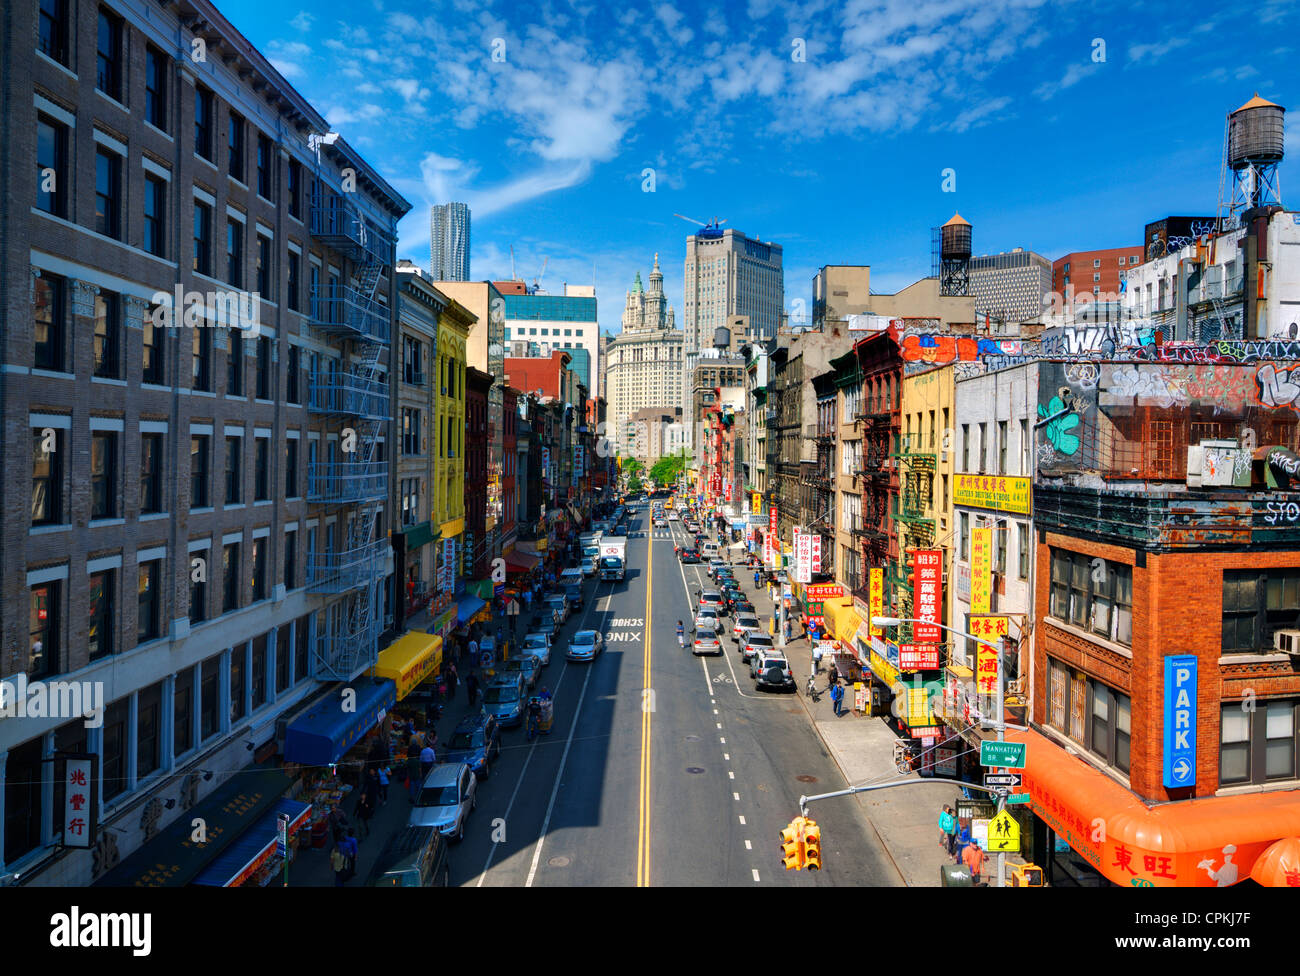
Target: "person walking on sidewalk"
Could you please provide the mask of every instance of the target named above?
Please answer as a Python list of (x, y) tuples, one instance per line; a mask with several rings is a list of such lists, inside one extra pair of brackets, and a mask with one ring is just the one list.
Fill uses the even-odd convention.
[(830, 693), (833, 705), (835, 717), (840, 717), (842, 714), (842, 702), (844, 694), (844, 689), (837, 679), (830, 687)]
[(465, 681), (469, 706), (473, 707), (477, 699), (479, 681), (475, 672), (470, 672)]
[(968, 843), (962, 854), (962, 861), (970, 870), (973, 884), (978, 887), (981, 883), (981, 875), (985, 857), (984, 852), (978, 843)]
[(341, 841), (334, 843), (330, 857), (330, 864), (335, 876), (335, 887), (342, 887), (347, 879), (348, 859), (341, 849)]
[(814, 676), (819, 673), (823, 656), (823, 650), (822, 645), (818, 642), (814, 641), (812, 655), (812, 673)]
[(951, 813), (949, 808), (946, 804), (941, 810), (938, 822), (940, 833), (940, 846), (946, 850), (951, 857), (953, 851), (953, 842), (955, 838), (956, 825), (955, 818)]

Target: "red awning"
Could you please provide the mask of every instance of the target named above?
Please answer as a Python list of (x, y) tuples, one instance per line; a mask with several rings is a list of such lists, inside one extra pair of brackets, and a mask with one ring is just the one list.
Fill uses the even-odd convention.
[(536, 568), (540, 557), (517, 551), (505, 555), (505, 564), (508, 573), (524, 573)]

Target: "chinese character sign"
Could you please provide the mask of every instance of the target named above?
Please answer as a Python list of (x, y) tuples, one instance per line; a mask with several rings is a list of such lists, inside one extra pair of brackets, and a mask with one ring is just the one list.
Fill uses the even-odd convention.
[(990, 613), (991, 606), (992, 528), (973, 528), (971, 532), (971, 566), (970, 605), (972, 613)]
[(822, 538), (820, 534), (814, 534), (810, 536), (811, 542), (811, 569), (812, 573), (822, 573), (821, 564)]
[(940, 550), (919, 550), (914, 555), (915, 584), (913, 598), (913, 617), (922, 622), (914, 624), (914, 638), (917, 643), (937, 643), (941, 642), (940, 615), (941, 583), (942, 575), (942, 554)]
[(769, 523), (767, 536), (765, 541), (768, 548), (769, 564), (775, 566), (779, 556), (778, 529), (778, 508), (776, 504), (772, 504), (769, 509)]
[(811, 579), (812, 565), (812, 535), (796, 531), (794, 539), (796, 567), (796, 580), (801, 583), (809, 583)]
[(901, 644), (899, 648), (899, 671), (910, 672), (938, 669), (940, 665), (939, 645)]
[(725, 501), (729, 503), (732, 501), (732, 494), (733, 482), (729, 479), (725, 484)]
[(762, 505), (762, 495), (758, 492), (754, 492), (752, 495), (752, 513), (756, 515), (761, 515)]
[(91, 759), (67, 759), (65, 766), (65, 795), (64, 846), (90, 848), (93, 840), (91, 825), (92, 808), (91, 804), (92, 788)]
[[(872, 619), (884, 616), (884, 568), (870, 568), (869, 573), (869, 612)], [(869, 621), (870, 637), (883, 637), (883, 630)]]

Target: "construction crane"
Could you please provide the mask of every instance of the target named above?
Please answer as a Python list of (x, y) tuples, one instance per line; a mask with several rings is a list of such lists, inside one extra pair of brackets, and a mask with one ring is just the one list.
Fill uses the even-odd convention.
[(518, 281), (514, 256), (513, 245), (509, 245), (511, 264), (511, 281)]
[(544, 276), (549, 257), (544, 257), (542, 268), (538, 276), (534, 279), (533, 286), (533, 291), (536, 292), (540, 290), (540, 282)]
[(726, 217), (720, 220), (715, 216), (711, 222), (700, 221), (674, 212), (673, 216), (677, 217), (695, 225), (699, 226), (698, 236), (705, 237), (721, 237), (723, 233), (720, 225), (727, 222)]

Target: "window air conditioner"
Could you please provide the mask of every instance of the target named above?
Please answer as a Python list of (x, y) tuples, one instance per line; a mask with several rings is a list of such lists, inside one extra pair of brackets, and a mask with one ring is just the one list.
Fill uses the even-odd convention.
[(1300, 656), (1300, 629), (1280, 629), (1274, 633), (1275, 649), (1293, 656)]

